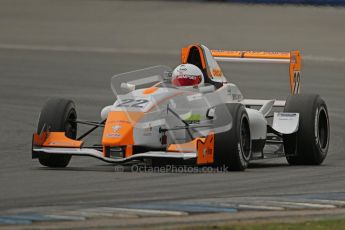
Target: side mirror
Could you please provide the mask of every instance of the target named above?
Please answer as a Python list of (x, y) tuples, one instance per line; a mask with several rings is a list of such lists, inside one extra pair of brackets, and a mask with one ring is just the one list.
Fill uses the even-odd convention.
[(211, 108), (209, 108), (206, 113), (206, 117), (209, 119), (213, 119), (215, 115), (215, 108), (213, 107)]
[(164, 73), (163, 80), (166, 81), (170, 81), (172, 77), (172, 71), (165, 71)]
[(127, 91), (131, 92), (135, 90), (135, 85), (134, 84), (126, 83), (121, 83), (121, 89), (127, 90)]

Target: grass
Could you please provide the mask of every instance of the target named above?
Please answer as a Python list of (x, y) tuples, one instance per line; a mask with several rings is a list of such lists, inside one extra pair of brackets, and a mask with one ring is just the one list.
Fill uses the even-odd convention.
[(345, 229), (345, 219), (326, 219), (328, 220), (309, 221), (294, 223), (252, 223), (246, 224), (240, 223), (242, 224), (226, 225), (212, 225), (200, 227), (200, 226), (196, 227), (192, 227), (182, 228), (178, 230), (341, 230)]

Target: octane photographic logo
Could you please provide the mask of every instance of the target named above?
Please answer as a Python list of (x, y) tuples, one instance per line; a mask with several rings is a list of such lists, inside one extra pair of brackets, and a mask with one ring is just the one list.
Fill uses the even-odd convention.
[(113, 128), (112, 129), (114, 133), (118, 133), (119, 131), (119, 130), (123, 127), (119, 125), (115, 125), (111, 127)]
[(107, 137), (112, 138), (119, 138), (121, 137), (121, 133), (120, 135), (119, 130), (123, 127), (119, 125), (115, 125), (111, 127), (113, 132), (114, 133), (109, 133), (108, 132)]
[(145, 173), (229, 173), (228, 167), (227, 166), (217, 167), (205, 166), (197, 167), (199, 166), (178, 165), (153, 166), (151, 166), (135, 164), (129, 167), (127, 166), (120, 166), (122, 167), (117, 166), (115, 167), (114, 172), (124, 172)]

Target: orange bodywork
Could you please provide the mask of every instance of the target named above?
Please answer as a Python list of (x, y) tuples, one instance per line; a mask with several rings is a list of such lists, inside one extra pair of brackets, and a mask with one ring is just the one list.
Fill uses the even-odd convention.
[(155, 86), (148, 88), (143, 91), (143, 94), (151, 94), (157, 91), (158, 89), (158, 87), (153, 87)]
[(291, 94), (299, 94), (300, 84), (301, 78), (300, 80), (301, 64), (301, 56), (299, 51), (291, 51), (290, 54), (290, 69), (289, 67), (290, 82)]
[(197, 143), (197, 163), (198, 165), (214, 163), (214, 133), (212, 132), (206, 137), (205, 141), (198, 140)]
[(290, 88), (291, 94), (299, 94), (300, 82), (301, 60), (301, 56), (299, 51), (283, 52), (271, 52), (249, 51), (238, 51), (216, 50), (211, 50), (212, 55), (215, 57), (239, 58), (250, 59), (284, 59), (289, 60), (289, 68), (290, 84)]
[(197, 152), (197, 163), (198, 165), (209, 164), (214, 162), (214, 133), (212, 132), (205, 138), (196, 138), (193, 140), (189, 142), (180, 144), (170, 144), (167, 149), (167, 151), (172, 152)]
[(199, 44), (194, 44), (192, 45), (191, 45), (187, 47), (182, 48), (181, 53), (181, 58), (182, 64), (186, 64), (187, 62), (187, 61), (189, 54), (190, 50), (192, 47), (196, 47), (198, 50), (200, 55), (202, 67), (204, 69), (206, 69), (206, 62), (204, 58), (204, 55), (201, 54), (203, 54), (202, 49), (201, 49)]
[(236, 51), (216, 50), (211, 50), (212, 55), (215, 57), (223, 57), (242, 58), (259, 58), (278, 59), (290, 59), (290, 53), (288, 52), (271, 52), (251, 51)]
[(126, 158), (133, 155), (133, 145), (127, 145), (125, 152), (125, 156)]
[(51, 147), (65, 147), (80, 148), (83, 142), (82, 141), (74, 140), (65, 136), (65, 132), (52, 132), (46, 133), (48, 132), (44, 132), (40, 135), (36, 133), (33, 136), (33, 144), (34, 146)]
[(197, 142), (198, 140), (205, 141), (205, 138), (197, 138), (191, 141), (186, 143), (176, 144), (170, 144), (167, 149), (167, 151), (172, 152), (196, 152), (197, 150)]
[(108, 115), (107, 121), (106, 121), (103, 133), (102, 144), (104, 146), (112, 147), (113, 146), (127, 146), (125, 155), (128, 156), (132, 155), (132, 147), (131, 147), (134, 143), (133, 133), (133, 129), (136, 123), (143, 117), (144, 113), (142, 112), (115, 111), (111, 111)]
[(33, 136), (32, 141), (32, 145), (35, 146), (42, 146), (46, 139), (47, 139), (48, 134), (47, 132), (43, 132), (40, 134), (34, 133)]

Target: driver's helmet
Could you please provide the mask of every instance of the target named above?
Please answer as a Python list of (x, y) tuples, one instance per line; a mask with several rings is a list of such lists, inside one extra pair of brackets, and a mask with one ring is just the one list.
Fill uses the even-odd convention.
[(204, 83), (204, 79), (202, 71), (196, 66), (192, 64), (182, 64), (178, 66), (177, 66), (172, 73), (172, 83), (173, 85), (178, 87), (193, 86), (193, 87), (202, 86)]

